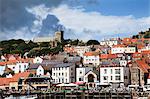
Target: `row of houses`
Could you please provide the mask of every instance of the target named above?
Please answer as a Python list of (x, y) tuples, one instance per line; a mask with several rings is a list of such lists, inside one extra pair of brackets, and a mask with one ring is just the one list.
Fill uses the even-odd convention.
[(41, 56), (33, 58), (21, 58), (20, 55), (5, 55), (1, 56), (0, 69), (0, 74), (3, 78), (0, 78), (0, 89), (27, 90), (28, 86), (32, 89), (51, 88), (51, 87), (61, 83), (72, 83), (83, 82), (89, 88), (94, 88), (100, 86), (112, 86), (117, 88), (121, 86), (126, 87), (129, 85), (138, 85), (142, 86), (150, 84), (150, 53), (149, 44), (142, 42), (133, 42), (134, 40), (125, 38), (123, 39), (118, 39), (108, 40), (100, 42), (100, 45), (86, 46), (71, 46), (66, 45), (64, 48), (64, 52), (58, 54), (53, 56), (48, 55), (46, 56)]
[[(0, 78), (1, 81), (2, 79), (2, 82), (0, 82), (0, 88), (3, 89), (12, 89), (16, 90), (23, 89), (21, 90), (26, 89), (29, 84), (30, 83), (33, 88), (46, 88), (50, 87), (50, 83), (56, 85), (56, 84), (65, 83), (69, 83), (82, 82), (86, 83), (89, 88), (91, 88), (99, 86), (107, 86), (114, 85), (115, 87), (120, 86), (127, 86), (132, 84), (137, 85), (142, 85), (149, 84), (150, 74), (149, 72), (150, 68), (144, 60), (138, 60), (132, 64), (130, 63), (121, 66), (119, 61), (103, 61), (99, 67), (84, 65), (83, 67), (82, 64), (78, 64), (71, 62), (63, 63), (65, 62), (55, 61), (47, 61), (45, 65), (45, 63), (41, 63), (31, 64), (30, 67), (25, 72), (17, 73), (13, 76), (12, 76), (5, 78)], [(26, 77), (25, 74), (29, 74)]]

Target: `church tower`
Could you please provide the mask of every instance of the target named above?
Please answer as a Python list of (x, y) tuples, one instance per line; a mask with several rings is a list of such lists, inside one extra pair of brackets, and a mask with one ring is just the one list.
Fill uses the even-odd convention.
[(55, 33), (55, 39), (57, 42), (61, 42), (65, 39), (63, 37), (64, 35), (64, 31), (58, 31), (56, 32)]

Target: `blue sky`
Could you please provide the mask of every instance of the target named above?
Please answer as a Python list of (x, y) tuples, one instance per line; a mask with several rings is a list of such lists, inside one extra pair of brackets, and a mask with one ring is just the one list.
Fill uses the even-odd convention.
[(73, 6), (83, 6), (86, 10), (87, 11), (96, 11), (100, 12), (105, 15), (111, 15), (122, 16), (133, 15), (133, 16), (138, 18), (141, 17), (145, 17), (149, 16), (150, 12), (149, 14), (150, 10), (149, 12), (150, 7), (149, 4), (150, 6), (150, 1), (148, 0), (87, 0), (86, 4), (85, 1), (86, 0), (70, 0), (69, 4)]
[(100, 40), (104, 38), (119, 37), (126, 37), (135, 34), (140, 31), (144, 31), (150, 28), (150, 0), (32, 0), (28, 1), (24, 0), (0, 0), (0, 40), (11, 39), (19, 39), (19, 38), (28, 40), (33, 38), (37, 36), (52, 36), (57, 29), (57, 27), (62, 27), (65, 32), (65, 38), (69, 38), (76, 39), (78, 38), (82, 40), (95, 39)]

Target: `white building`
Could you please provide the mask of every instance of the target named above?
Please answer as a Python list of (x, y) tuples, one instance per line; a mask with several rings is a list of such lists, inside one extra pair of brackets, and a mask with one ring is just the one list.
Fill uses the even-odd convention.
[(28, 70), (29, 64), (30, 63), (26, 63), (18, 62), (19, 63), (8, 65), (7, 64), (8, 68), (9, 68), (13, 70), (15, 72), (13, 73), (18, 73), (26, 71), (27, 68)]
[(147, 79), (147, 84), (150, 84), (150, 73)]
[(0, 66), (0, 75), (3, 75), (4, 71), (6, 67), (7, 66)]
[(114, 45), (117, 45), (118, 44), (118, 40), (103, 40), (105, 41), (101, 41), (100, 44), (101, 45), (107, 45), (111, 47)]
[(90, 46), (75, 46), (74, 49), (75, 53), (76, 51), (78, 55), (82, 57), (84, 56), (82, 55), (86, 52), (92, 51), (91, 50)]
[(49, 42), (54, 40), (53, 37), (37, 37), (33, 39), (33, 42), (37, 43), (42, 42)]
[(78, 67), (80, 68), (76, 68), (76, 82), (83, 81), (84, 81), (84, 78), (85, 74), (89, 71), (94, 69), (91, 67)]
[(86, 86), (88, 86), (88, 88), (93, 88), (97, 87), (97, 86), (99, 82), (98, 78), (98, 74), (97, 74), (94, 72), (92, 67), (78, 67), (80, 68), (76, 68), (76, 82), (86, 82)]
[(91, 64), (95, 66), (98, 66), (100, 62), (100, 58), (99, 53), (93, 52), (88, 52), (84, 54), (83, 59), (83, 64)]
[(58, 64), (53, 67), (52, 68), (52, 78), (54, 83), (68, 83), (75, 82), (75, 64), (71, 63), (61, 63), (63, 64)]
[(136, 48), (135, 47), (131, 47), (119, 46), (113, 46), (111, 49), (111, 54), (115, 54), (128, 53), (135, 53), (136, 52)]
[(121, 67), (117, 66), (115, 67), (111, 66), (113, 67), (109, 66), (102, 67), (104, 66), (100, 67), (100, 82), (103, 86), (104, 83), (105, 85), (108, 84), (119, 84), (127, 86), (129, 83), (129, 68), (127, 67)]
[(125, 60), (120, 60), (119, 63), (120, 61), (120, 66), (127, 66), (127, 61)]
[(44, 75), (44, 68), (40, 65), (39, 65), (36, 71), (36, 75)]
[(43, 61), (44, 60), (40, 57), (36, 57), (33, 59), (33, 63), (42, 63)]

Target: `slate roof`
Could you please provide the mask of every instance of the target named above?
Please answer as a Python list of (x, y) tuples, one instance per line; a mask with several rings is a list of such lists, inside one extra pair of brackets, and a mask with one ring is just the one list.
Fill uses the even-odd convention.
[(63, 64), (58, 64), (53, 67), (69, 67), (75, 65), (74, 63), (61, 63)]

